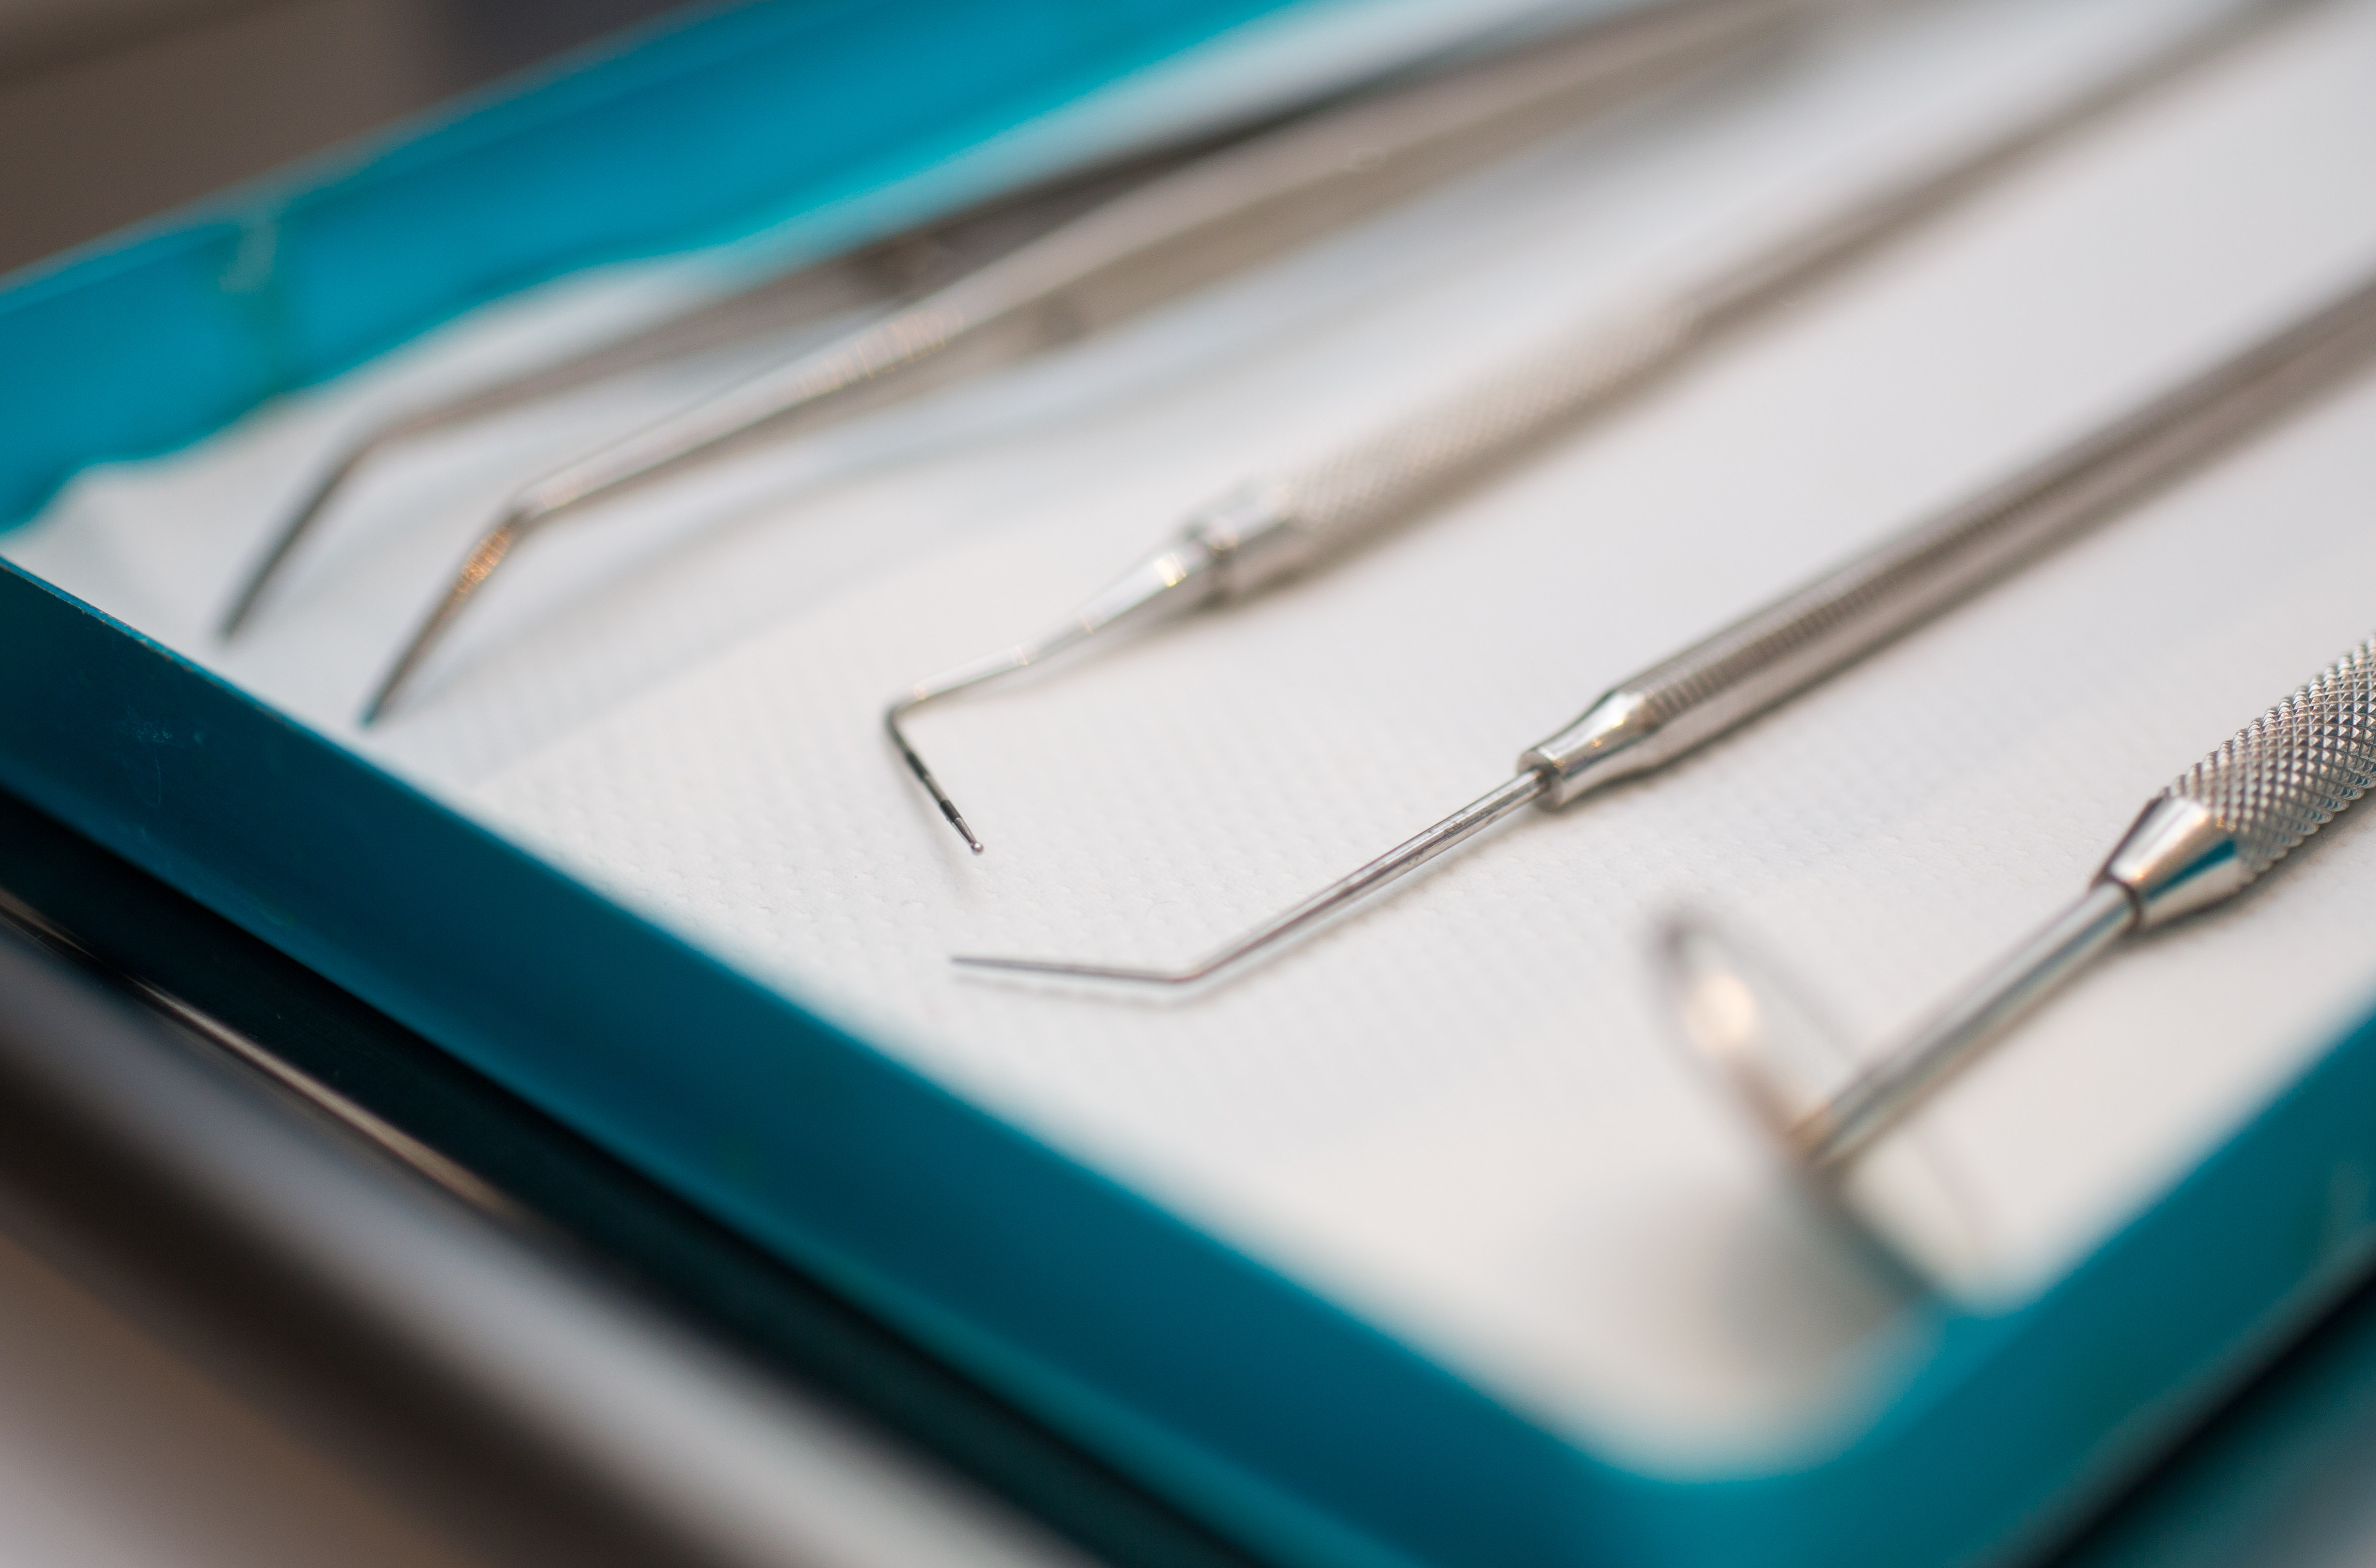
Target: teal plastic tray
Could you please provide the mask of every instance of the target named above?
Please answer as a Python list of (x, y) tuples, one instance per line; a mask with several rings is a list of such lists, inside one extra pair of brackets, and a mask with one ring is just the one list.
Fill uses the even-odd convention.
[[(2037, 1301), (2002, 1317), (1936, 1313), (1930, 1351), (1873, 1418), (1786, 1471), (1681, 1482), (1634, 1474), (1543, 1430), (1345, 1313), (997, 1121), (138, 635), (14, 567), (0, 566), (0, 780), (413, 1028), (959, 1364), (1261, 1555), (1295, 1564), (1527, 1563), (1923, 1565), (2003, 1562), (2039, 1549), (2169, 1442), (2376, 1258), (2376, 1217), (2332, 1202), (2376, 1167), (2376, 1019), (2363, 1025), (2180, 1186)], [(885, 186), (1269, 6), (1263, 0), (787, 2), (707, 16), (364, 151), (261, 185), (18, 279), (0, 294), (0, 523), (22, 521), (79, 468), (193, 442), (286, 389), (324, 378), (493, 297), (582, 267), (725, 239)]]

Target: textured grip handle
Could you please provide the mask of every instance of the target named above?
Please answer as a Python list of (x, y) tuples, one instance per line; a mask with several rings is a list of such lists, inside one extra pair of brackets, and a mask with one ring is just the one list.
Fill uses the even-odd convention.
[(2371, 636), (2232, 737), (2168, 787), (2163, 797), (2190, 800), (2203, 806), (2234, 843), (2244, 882), (2257, 877), (2376, 784), (2376, 636)]
[(1519, 766), (1545, 775), (1544, 805), (1560, 807), (1592, 788), (1662, 765), (1793, 695), (2115, 513), (2332, 384), (2376, 351), (2376, 278), (2369, 278), (2336, 300), (1988, 491), (1897, 536), (1618, 685), (1572, 725), (1521, 755)]
[(1557, 429), (1602, 399), (1619, 395), (1670, 360), (1696, 326), (1697, 313), (1681, 298), (1657, 298), (1567, 330), (1525, 359), (1376, 434), (1272, 482), (1276, 504), (1304, 540), (1306, 552), (1299, 564), (1350, 547), (1436, 503), (1522, 447)]

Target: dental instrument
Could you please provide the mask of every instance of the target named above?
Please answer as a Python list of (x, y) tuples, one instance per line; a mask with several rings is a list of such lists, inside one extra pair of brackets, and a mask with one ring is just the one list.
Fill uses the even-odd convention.
[(1830, 1179), (1904, 1122), (1962, 1068), (2125, 938), (2225, 901), (2251, 885), (2376, 785), (2376, 636), (2357, 646), (2182, 774), (2144, 807), (2081, 897), (1917, 1032), (1852, 1075), (1839, 1090), (1810, 1103), (1772, 1061), (1771, 989), (1750, 980), (1727, 947), (1696, 922), (1678, 922), (1662, 939), (1662, 960), (1687, 1041), (1718, 1068), (1791, 1159), (1809, 1174)]
[(1782, 38), (1832, 0), (1664, 0), (1375, 97), (1214, 153), (1131, 191), (846, 339), (793, 359), (608, 445), (518, 491), (480, 539), (364, 707), (362, 724), (381, 717), (463, 610), (525, 538), (557, 519), (763, 436), (872, 410), (1053, 349), (1125, 320), (1443, 184), (1590, 115), (1612, 111), (1698, 71), (1739, 59)]
[(1938, 214), (2049, 144), (2219, 52), (2296, 4), (2283, 0), (2223, 14), (2014, 125), (1760, 244), (1693, 281), (1556, 330), (1550, 342), (1442, 400), (1315, 462), (1246, 482), (1194, 513), (1158, 550), (1038, 638), (929, 676), (887, 705), (883, 721), (894, 747), (945, 819), (977, 855), (984, 845), (908, 734), (907, 722), (922, 707), (1042, 664), (1105, 632), (1241, 600), (1377, 539), (1554, 432), (1635, 390), (1738, 327)]
[(398, 413), (356, 436), (337, 453), (252, 568), (223, 615), (218, 634), (229, 639), (249, 624), (271, 584), (346, 488), (373, 460), (398, 446), (628, 374), (784, 336), (838, 315), (913, 300), (1008, 254), (1081, 214), (1212, 150), (1213, 137), (1187, 147), (1151, 153), (1007, 196), (777, 276), (577, 354), (434, 404)]
[(2364, 363), (2376, 350), (2376, 276), (2366, 277), (2341, 297), (1940, 516), (1925, 520), (1609, 691), (1571, 725), (1520, 754), (1514, 778), (1291, 909), (1182, 969), (1022, 957), (956, 956), (952, 962), (972, 969), (1178, 989), (1213, 980), (1286, 943), (1476, 836), (1530, 802), (1555, 811), (1602, 787), (1641, 775), (1689, 754), (1896, 638), (2136, 502)]

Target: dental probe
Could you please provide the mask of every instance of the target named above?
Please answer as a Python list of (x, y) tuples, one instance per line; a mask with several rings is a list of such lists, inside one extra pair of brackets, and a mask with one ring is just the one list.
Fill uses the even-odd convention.
[(1833, 0), (1662, 0), (1230, 147), (1132, 191), (844, 339), (800, 356), (617, 440), (518, 491), (477, 543), (366, 705), (360, 721), (374, 722), (478, 591), (529, 534), (590, 504), (618, 496), (755, 438), (860, 414), (1029, 357), (1097, 332), (1437, 186), (1594, 113), (1610, 112), (1690, 75), (1771, 44)]
[(1160, 151), (1004, 196), (762, 281), (586, 351), (436, 403), (398, 413), (353, 439), (336, 455), (254, 566), (225, 612), (219, 634), (230, 638), (248, 623), (269, 585), (350, 482), (374, 458), (408, 442), (473, 423), (636, 372), (742, 346), (845, 313), (915, 298), (1006, 254), (1109, 199), (1211, 150), (1215, 137)]
[(1771, 1070), (1758, 989), (1688, 925), (1668, 934), (1667, 957), (1687, 1037), (1733, 1080), (1763, 1123), (1812, 1172), (1834, 1173), (1902, 1123), (1953, 1075), (2122, 939), (2216, 904), (2239, 893), (2376, 784), (2376, 636), (2348, 652), (2177, 778), (2144, 808), (2082, 897), (1918, 1032), (1856, 1075), (1839, 1092), (1802, 1111)]
[(909, 768), (975, 854), (984, 846), (909, 737), (904, 723), (923, 706), (1043, 663), (1103, 632), (1234, 601), (1345, 554), (1412, 518), (1516, 453), (1678, 365), (1721, 336), (1939, 213), (2047, 145), (2216, 53), (2300, 0), (2275, 0), (2223, 15), (2000, 133), (1763, 243), (1697, 280), (1558, 329), (1550, 341), (1421, 411), (1304, 467), (1247, 482), (1194, 513), (1164, 545), (1039, 638), (933, 675), (902, 692), (885, 711), (886, 732)]
[(1353, 103), (1371, 105), (1406, 90), (1423, 90), (1444, 67), (1422, 61), (1418, 76), (1407, 71), (1241, 125), (1193, 137), (1011, 193), (753, 285), (576, 355), (431, 405), (399, 413), (358, 436), (337, 454), (261, 557), (227, 610), (220, 635), (232, 637), (249, 621), (270, 583), (343, 490), (372, 459), (398, 445), (635, 372), (742, 346), (844, 313), (914, 302), (1106, 203), (1213, 153), (1301, 123), (1316, 123)]
[(2143, 497), (2376, 354), (2376, 277), (2368, 277), (2344, 296), (1942, 515), (1922, 522), (1609, 691), (1572, 724), (1520, 755), (1515, 778), (1311, 897), (1186, 968), (1164, 969), (1035, 958), (958, 956), (952, 961), (972, 968), (1171, 987), (1209, 980), (1278, 945), (1456, 847), (1531, 802), (1556, 810), (1601, 787), (1643, 774), (1690, 753), (1927, 621)]

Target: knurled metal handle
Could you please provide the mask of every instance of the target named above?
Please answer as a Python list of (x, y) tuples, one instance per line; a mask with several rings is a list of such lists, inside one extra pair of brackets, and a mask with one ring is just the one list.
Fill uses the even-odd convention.
[(1561, 806), (1590, 788), (1659, 766), (1773, 706), (2129, 505), (2333, 383), (2376, 353), (2376, 279), (2372, 279), (2002, 483), (1895, 537), (1620, 684), (1571, 726), (1522, 755), (1520, 766), (1547, 775), (1546, 806)]
[(1440, 401), (1273, 483), (1274, 503), (1306, 540), (1306, 552), (1298, 565), (1348, 548), (1428, 508), (1531, 443), (1550, 434), (1604, 399), (1617, 396), (1665, 363), (1697, 324), (1698, 313), (1682, 298), (1657, 298), (1572, 328), (1540, 350)]
[(2211, 907), (2241, 890), (2376, 785), (2376, 636), (2370, 637), (2237, 733), (2150, 802), (2081, 899), (1907, 1040), (1870, 1065), (1839, 1094), (1795, 1124), (1789, 1134), (1804, 1157), (1819, 1167), (1836, 1167), (1883, 1135), (1956, 1071), (2124, 936)]
[(2239, 732), (2152, 800), (2106, 862), (2099, 879), (2124, 888), (2144, 927), (2153, 927), (2218, 902), (2240, 891), (2376, 783), (2376, 637), (2370, 638)]
[(2376, 636), (2371, 636), (2244, 728), (2173, 782), (2163, 795), (2200, 803), (2234, 842), (2243, 881), (2255, 879), (2376, 784)]

